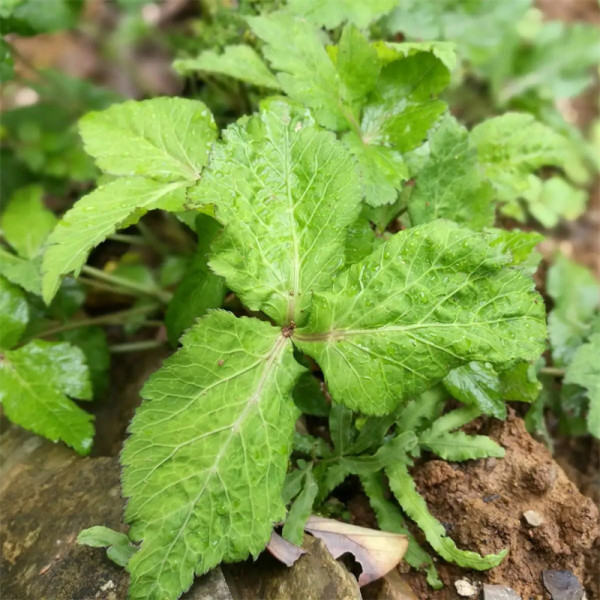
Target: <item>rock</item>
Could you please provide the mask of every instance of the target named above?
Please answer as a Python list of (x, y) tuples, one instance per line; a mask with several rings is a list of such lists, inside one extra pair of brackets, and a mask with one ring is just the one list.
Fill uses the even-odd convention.
[[(105, 550), (77, 545), (76, 538), (81, 529), (94, 525), (102, 525), (121, 530), (123, 502), (120, 495), (119, 466), (116, 458), (81, 458), (62, 445), (54, 444), (15, 427), (3, 427), (0, 448), (2, 467), (0, 471), (0, 505), (2, 516), (0, 524), (0, 543), (2, 547), (2, 597), (11, 600), (30, 598), (50, 598), (54, 600), (123, 600), (126, 596), (129, 578), (126, 571), (106, 558)], [(233, 600), (222, 571), (218, 568), (198, 579), (182, 600)]]
[(483, 587), (483, 600), (522, 600), (520, 596), (511, 588), (503, 585), (497, 585), (485, 584)]
[(465, 579), (455, 580), (454, 585), (459, 596), (464, 597), (474, 597), (477, 593), (477, 589), (467, 580)]
[(78, 545), (75, 538), (83, 528), (99, 524), (120, 529), (122, 502), (120, 498), (119, 470), (116, 458), (83, 459), (62, 445), (53, 444), (15, 427), (3, 430), (0, 446), (3, 456), (0, 489), (2, 519), (0, 523), (0, 542), (2, 546), (3, 597), (9, 599), (41, 598), (85, 600), (89, 599), (118, 600), (125, 598), (128, 582), (127, 573), (105, 557), (104, 551)]
[(406, 580), (404, 575), (400, 574), (396, 568), (385, 576), (361, 588), (361, 591), (363, 600), (419, 600), (415, 594)]
[(582, 600), (584, 595), (584, 589), (576, 576), (571, 571), (565, 570), (545, 570), (543, 573), (543, 583), (547, 590), (551, 595), (553, 600)]
[(528, 510), (523, 513), (523, 516), (528, 525), (532, 527), (537, 527), (543, 524), (543, 519), (540, 514), (533, 510)]
[(292, 567), (286, 567), (265, 552), (256, 563), (245, 562), (239, 565), (227, 565), (223, 567), (224, 572), (235, 600), (308, 600), (361, 600), (361, 594), (355, 577), (339, 562), (334, 559), (324, 546), (323, 542), (305, 534), (303, 547), (307, 552), (298, 559)]
[(182, 600), (233, 600), (231, 592), (221, 569), (217, 567), (205, 575), (197, 579), (190, 590), (182, 597)]

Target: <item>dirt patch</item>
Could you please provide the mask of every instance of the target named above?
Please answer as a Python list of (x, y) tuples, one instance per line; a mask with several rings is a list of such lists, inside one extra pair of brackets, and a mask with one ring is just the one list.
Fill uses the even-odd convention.
[[(541, 579), (542, 571), (549, 569), (564, 569), (572, 571), (582, 582), (588, 579), (587, 584), (591, 588), (590, 561), (595, 562), (590, 552), (599, 533), (598, 510), (591, 499), (583, 496), (543, 445), (534, 440), (526, 431), (522, 420), (512, 413), (506, 422), (494, 422), (490, 425), (481, 424), (476, 428), (478, 433), (487, 433), (507, 450), (505, 458), (474, 461), (454, 465), (438, 460), (431, 460), (417, 467), (414, 472), (418, 488), (426, 498), (432, 513), (442, 521), (448, 532), (460, 547), (477, 551), (484, 554), (510, 548), (510, 553), (500, 566), (485, 573), (467, 573), (468, 579), (476, 584), (491, 583), (509, 585), (525, 599), (545, 597)], [(440, 574), (448, 588), (437, 592), (429, 589), (422, 576), (414, 573), (410, 575), (411, 584), (418, 597), (427, 600), (453, 598), (453, 582), (465, 577), (465, 570), (441, 563)], [(543, 522), (533, 527), (524, 515), (529, 510)]]

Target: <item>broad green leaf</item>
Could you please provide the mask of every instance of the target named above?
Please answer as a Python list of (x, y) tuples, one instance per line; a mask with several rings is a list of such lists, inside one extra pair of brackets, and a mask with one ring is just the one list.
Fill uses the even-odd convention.
[(379, 57), (385, 64), (402, 57), (408, 57), (420, 52), (427, 52), (431, 53), (443, 63), (449, 71), (453, 71), (456, 67), (457, 61), (456, 51), (457, 45), (453, 42), (430, 41), (428, 42), (408, 42), (396, 43), (377, 40), (373, 44), (377, 51)]
[(388, 64), (383, 68), (375, 89), (363, 109), (361, 128), (363, 141), (370, 144), (377, 143), (385, 145), (392, 145), (401, 152), (406, 152), (415, 148), (424, 141), (429, 129), (446, 108), (445, 103), (435, 98), (449, 83), (450, 75), (443, 63), (432, 54), (427, 52), (421, 52)]
[(296, 545), (302, 545), (304, 529), (306, 522), (312, 511), (313, 505), (318, 492), (318, 486), (311, 469), (304, 470), (304, 477), (301, 491), (294, 500), (288, 512), (282, 532), (282, 536), (287, 540)]
[(549, 21), (541, 26), (533, 39), (520, 46), (512, 57), (509, 76), (496, 86), (495, 92), (499, 102), (504, 103), (531, 91), (544, 98), (564, 99), (578, 95), (593, 82), (593, 69), (600, 61), (600, 36), (596, 24), (580, 23), (566, 23), (559, 21)]
[(354, 27), (349, 25), (343, 29), (337, 49), (337, 59), (336, 66), (342, 86), (342, 94), (345, 100), (350, 103), (359, 100), (368, 94), (373, 88), (379, 75), (381, 67), (376, 50), (360, 32)]
[(537, 377), (534, 364), (522, 362), (499, 374), (500, 382), (500, 390), (503, 398), (507, 401), (534, 402), (539, 396), (542, 386)]
[(490, 363), (482, 362), (471, 362), (466, 365), (454, 369), (444, 378), (443, 383), (447, 391), (456, 399), (467, 405), (476, 407), (483, 413), (503, 420), (506, 416), (506, 407), (501, 391), (501, 386), (497, 371)]
[(360, 190), (352, 159), (342, 143), (336, 140), (333, 134), (319, 130), (306, 118), (291, 116), (288, 105), (277, 103), (250, 119), (243, 118), (224, 132), (225, 143), (214, 146), (210, 162), (198, 186), (190, 192), (190, 199), (199, 204), (214, 204), (217, 218), (226, 228), (213, 245), (210, 265), (251, 310), (262, 310), (279, 324), (300, 323), (306, 320), (313, 293), (330, 287), (332, 278), (344, 265), (344, 246), (347, 228), (356, 218), (360, 209)]
[(14, 63), (10, 47), (3, 37), (0, 37), (0, 83), (4, 84), (14, 78)]
[(390, 203), (396, 199), (397, 189), (402, 181), (408, 177), (408, 169), (403, 161), (401, 153), (414, 149), (424, 141), (428, 131), (445, 109), (445, 103), (435, 97), (449, 83), (449, 71), (432, 53), (421, 52), (392, 62), (383, 68), (374, 89), (364, 103), (359, 129), (355, 128), (344, 136), (344, 140), (357, 158), (365, 188), (366, 203), (375, 206)]
[(196, 228), (198, 235), (198, 247), (192, 259), (167, 308), (165, 319), (169, 340), (172, 345), (176, 345), (182, 333), (195, 322), (196, 318), (203, 315), (208, 309), (221, 307), (225, 294), (225, 283), (223, 279), (211, 271), (208, 265), (208, 256), (212, 242), (221, 229), (220, 223), (208, 215), (198, 215), (196, 222)]
[(118, 179), (100, 187), (78, 201), (63, 217), (49, 237), (43, 263), (43, 294), (45, 302), (50, 302), (58, 289), (61, 275), (73, 272), (77, 275), (85, 263), (92, 248), (104, 240), (125, 222), (133, 225), (147, 210), (160, 209), (172, 211), (182, 210), (186, 199), (185, 188), (186, 182), (163, 183), (143, 178), (133, 177)]
[(547, 286), (548, 293), (554, 301), (554, 307), (548, 318), (548, 325), (554, 363), (558, 366), (563, 366), (569, 363), (577, 349), (583, 342), (589, 333), (592, 323), (600, 305), (600, 287), (597, 280), (589, 270), (573, 261), (559, 254), (548, 271)]
[(558, 225), (561, 219), (571, 221), (576, 219), (585, 212), (588, 196), (585, 190), (576, 188), (561, 177), (555, 176), (542, 181), (539, 177), (529, 176), (530, 188), (524, 192), (523, 197), (532, 216), (546, 228), (551, 229)]
[(121, 567), (126, 567), (131, 557), (135, 554), (136, 550), (125, 533), (119, 532), (103, 526), (95, 526), (82, 530), (78, 535), (77, 540), (78, 544), (94, 547), (106, 547), (106, 553), (108, 558)]
[(0, 14), (3, 18), (3, 31), (28, 36), (65, 29), (70, 29), (76, 26), (78, 16), (82, 7), (81, 3), (64, 0), (55, 0), (50, 11), (45, 0), (3, 0), (0, 4)]
[(173, 65), (176, 71), (182, 74), (198, 71), (225, 75), (254, 85), (274, 89), (280, 89), (279, 82), (271, 72), (253, 48), (247, 45), (233, 45), (225, 47), (221, 55), (211, 50), (206, 50), (194, 59), (184, 59), (176, 60)]
[(284, 92), (293, 99), (313, 109), (316, 119), (321, 125), (334, 130), (347, 128), (347, 120), (344, 114), (344, 108), (340, 101), (340, 78), (324, 47), (318, 32), (310, 23), (283, 12), (279, 12), (264, 16), (248, 18), (249, 25), (257, 36), (266, 43), (263, 53), (277, 72), (277, 78)]
[(362, 215), (356, 221), (349, 226), (347, 233), (345, 248), (346, 256), (346, 264), (352, 264), (358, 262), (367, 256), (379, 245), (384, 241), (381, 237), (377, 237), (368, 218)]
[(416, 569), (426, 571), (428, 584), (435, 589), (441, 589), (443, 584), (438, 575), (431, 556), (420, 546), (412, 534), (406, 529), (404, 517), (398, 507), (386, 497), (386, 490), (384, 485), (382, 473), (373, 473), (365, 475), (361, 475), (360, 480), (366, 495), (375, 514), (380, 528), (385, 531), (407, 535), (409, 539), (409, 546), (404, 558), (409, 565)]
[(424, 2), (420, 0), (397, 0), (395, 9), (383, 22), (384, 27), (391, 35), (402, 32), (407, 39), (460, 41), (459, 50), (472, 63), (477, 65), (495, 57), (499, 46), (515, 26), (531, 5), (531, 0), (504, 0), (500, 3), (496, 0), (437, 0), (433, 2)]
[(5, 239), (20, 256), (26, 259), (32, 259), (38, 255), (48, 235), (55, 225), (57, 220), (53, 213), (44, 206), (42, 201), (43, 193), (42, 186), (33, 185), (18, 190), (11, 198), (2, 215), (1, 224)]
[(26, 327), (29, 320), (29, 313), (28, 304), (24, 293), (17, 287), (2, 277), (0, 277), (0, 348), (8, 349), (16, 345), (19, 341)]
[(576, 384), (582, 387), (586, 388), (589, 401), (589, 408), (587, 417), (587, 421), (589, 432), (596, 437), (600, 439), (600, 366), (599, 362), (600, 354), (600, 333), (596, 333), (590, 337), (589, 342), (579, 347), (573, 356), (572, 360), (567, 368), (564, 383), (571, 384)]
[(140, 176), (163, 181), (185, 181), (192, 182), (198, 179), (216, 135), (216, 128), (211, 113), (202, 102), (180, 98), (157, 98), (144, 101), (130, 101), (112, 106), (104, 111), (90, 113), (80, 120), (80, 130), (86, 151), (95, 158), (98, 165), (105, 172), (113, 175)]
[(77, 348), (67, 343), (36, 340), (16, 350), (6, 351), (0, 363), (0, 400), (6, 414), (11, 421), (35, 433), (54, 441), (61, 440), (83, 455), (88, 454), (92, 445), (94, 430), (92, 422), (94, 417), (77, 406), (69, 397), (84, 400), (92, 399), (88, 370), (83, 353)]
[(100, 397), (104, 394), (108, 387), (109, 381), (110, 353), (105, 331), (101, 327), (93, 326), (88, 326), (64, 331), (57, 334), (58, 338), (80, 348), (84, 355), (89, 370), (89, 374), (95, 397)]
[(494, 220), (494, 206), (492, 202), (492, 189), (483, 175), (483, 170), (479, 164), (476, 150), (470, 142), (467, 130), (451, 116), (446, 116), (438, 128), (429, 135), (430, 154), (423, 168), (416, 177), (414, 189), (409, 201), (408, 210), (412, 225), (417, 225), (441, 218), (447, 218), (476, 230), (492, 224)]
[(128, 565), (132, 580), (130, 594), (131, 599), (176, 598), (191, 585), (195, 573), (202, 574), (220, 563), (243, 560), (250, 554), (257, 556), (268, 542), (274, 523), (285, 518), (285, 508), (281, 497), (295, 421), (298, 415), (291, 398), (292, 389), (303, 368), (293, 359), (292, 345), (279, 329), (255, 319), (237, 318), (225, 311), (214, 311), (199, 320), (182, 339), (183, 347), (152, 376), (142, 391), (143, 402), (130, 425), (130, 435), (122, 454), (124, 495), (129, 498), (125, 519), (131, 524), (130, 537), (143, 543)]
[(288, 7), (293, 13), (328, 29), (334, 29), (344, 22), (352, 23), (362, 30), (374, 21), (393, 10), (396, 5), (396, 0), (370, 0), (366, 2), (362, 0), (340, 0), (323, 2), (322, 0), (289, 0)]
[(444, 221), (437, 221), (398, 233), (362, 261), (350, 267), (335, 279), (332, 291), (316, 293), (308, 325), (294, 332), (294, 341), (302, 351), (314, 357), (323, 370), (330, 391), (336, 400), (355, 410), (368, 414), (383, 414), (391, 411), (408, 396), (423, 391), (446, 376), (450, 370), (475, 360), (482, 360), (499, 365), (509, 365), (519, 360), (535, 359), (544, 349), (545, 329), (543, 304), (533, 289), (533, 282), (518, 270), (506, 268), (512, 258), (487, 245), (485, 235), (475, 233)]
[(29, 292), (36, 295), (41, 295), (41, 275), (40, 273), (41, 259), (33, 260), (27, 260), (9, 252), (0, 247), (0, 275)]
[(293, 398), (296, 405), (303, 414), (325, 417), (329, 415), (330, 409), (330, 404), (326, 401), (324, 393), (322, 389), (322, 382), (310, 372), (306, 372), (301, 375), (293, 391)]
[(486, 570), (499, 565), (507, 554), (508, 550), (504, 550), (498, 554), (491, 554), (484, 556), (471, 551), (460, 550), (447, 534), (443, 525), (430, 513), (422, 496), (418, 493), (413, 479), (404, 463), (400, 462), (387, 468), (386, 472), (392, 490), (404, 512), (422, 529), (428, 542), (436, 552), (446, 560), (463, 567), (479, 570)]
[(409, 172), (400, 152), (394, 148), (379, 144), (373, 144), (363, 137), (353, 132), (349, 132), (342, 138), (357, 160), (357, 168), (361, 177), (361, 182), (364, 187), (365, 200), (368, 205), (376, 207), (392, 203), (397, 197), (397, 190), (403, 181), (408, 178)]
[(529, 175), (541, 167), (561, 167), (568, 160), (570, 149), (568, 140), (547, 126), (539, 122), (530, 114), (513, 112), (486, 120), (472, 129), (471, 138), (477, 149), (480, 162), (484, 166), (486, 175), (494, 185), (498, 198), (504, 201), (512, 200), (527, 192), (531, 184)]
[(537, 269), (542, 256), (535, 249), (545, 238), (540, 234), (536, 232), (526, 232), (515, 229), (509, 230), (491, 228), (486, 230), (491, 245), (500, 248), (502, 251), (511, 253), (513, 259), (512, 264), (518, 266), (523, 269), (526, 274), (533, 275)]
[(503, 457), (505, 453), (503, 448), (497, 444), (487, 436), (483, 435), (468, 435), (461, 431), (451, 433), (447, 432), (436, 436), (429, 435), (429, 431), (425, 431), (419, 437), (422, 446), (433, 452), (442, 458), (449, 461), (462, 461), (490, 457)]

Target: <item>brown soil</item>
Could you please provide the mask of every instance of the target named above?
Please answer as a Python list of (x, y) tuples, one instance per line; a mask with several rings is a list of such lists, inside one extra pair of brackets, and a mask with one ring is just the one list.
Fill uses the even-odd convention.
[[(416, 467), (414, 474), (419, 489), (426, 499), (433, 514), (441, 520), (459, 547), (477, 551), (483, 554), (510, 548), (510, 553), (500, 566), (485, 573), (469, 572), (449, 564), (440, 564), (440, 575), (447, 587), (438, 592), (429, 589), (422, 575), (411, 573), (408, 578), (418, 597), (424, 600), (438, 600), (455, 597), (454, 581), (467, 577), (475, 586), (490, 583), (509, 585), (526, 600), (545, 598), (541, 577), (545, 569), (568, 569), (588, 585), (588, 598), (599, 598), (593, 579), (598, 564), (596, 552), (591, 550), (599, 533), (598, 510), (591, 499), (583, 496), (543, 445), (532, 438), (526, 431), (522, 420), (512, 413), (506, 422), (494, 422), (488, 426), (482, 424), (478, 427), (479, 433), (487, 433), (507, 450), (505, 458), (474, 461), (453, 465), (440, 460), (431, 460)], [(540, 526), (532, 527), (524, 520), (523, 513), (533, 510), (544, 520)]]

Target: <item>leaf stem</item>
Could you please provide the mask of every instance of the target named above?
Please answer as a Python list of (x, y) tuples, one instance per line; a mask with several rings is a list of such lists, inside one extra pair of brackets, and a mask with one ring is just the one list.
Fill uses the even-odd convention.
[(147, 242), (143, 236), (139, 236), (133, 235), (116, 233), (109, 236), (108, 235), (108, 239), (119, 242), (135, 245), (145, 245)]
[[(149, 314), (158, 310), (161, 306), (157, 304), (152, 304), (133, 308), (93, 317), (71, 321), (65, 324), (48, 329), (32, 337), (31, 339), (42, 338), (66, 331), (76, 329), (82, 327), (106, 324), (120, 324), (128, 318), (134, 316)], [(162, 322), (147, 321), (146, 324), (151, 324), (160, 323), (162, 326)]]
[(546, 375), (548, 375), (558, 377), (564, 377), (566, 372), (566, 370), (564, 369), (552, 367), (544, 367), (540, 369), (540, 373)]
[(115, 275), (110, 274), (85, 264), (81, 271), (97, 279), (122, 288), (133, 290), (146, 295), (154, 296), (164, 303), (168, 303), (172, 297), (171, 293), (163, 289), (152, 287), (123, 278)]
[(119, 344), (110, 346), (109, 348), (110, 352), (115, 354), (133, 352), (155, 349), (165, 346), (166, 342), (158, 340), (146, 340), (143, 341)]
[(137, 223), (137, 227), (140, 232), (146, 243), (158, 253), (162, 255), (165, 255), (169, 253), (169, 249), (156, 237), (149, 227), (141, 221)]

